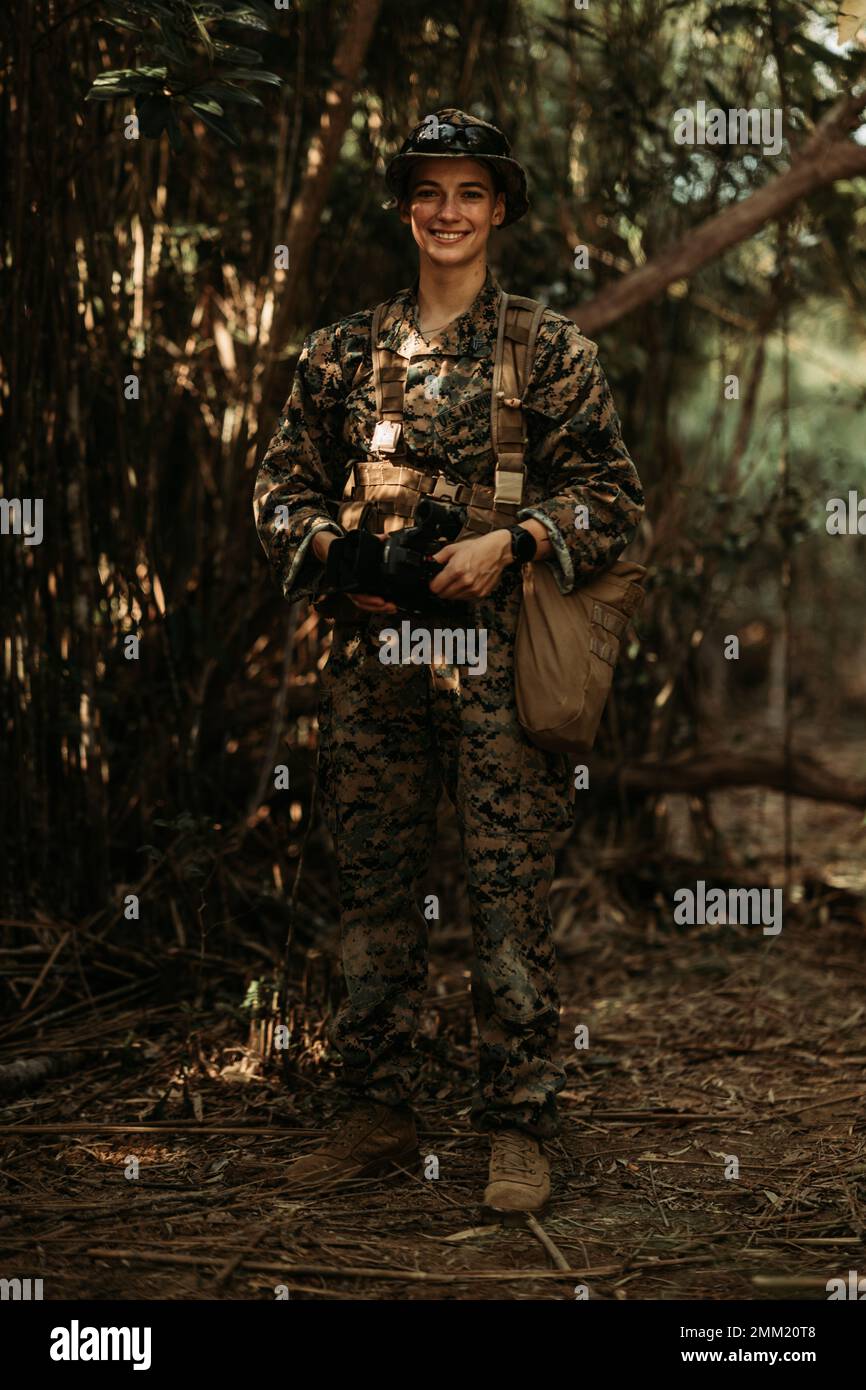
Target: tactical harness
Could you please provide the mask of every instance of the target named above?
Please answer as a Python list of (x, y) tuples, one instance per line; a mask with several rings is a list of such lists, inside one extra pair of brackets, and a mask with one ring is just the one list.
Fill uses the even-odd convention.
[(372, 358), (378, 422), (372, 441), (369, 460), (353, 463), (337, 519), (346, 530), (362, 525), (373, 531), (387, 532), (411, 522), (422, 495), (467, 506), (467, 520), (459, 539), (516, 523), (516, 514), (522, 503), (526, 438), (522, 398), (534, 354), (538, 328), (546, 306), (535, 300), (501, 293), (491, 395), (491, 437), (495, 460), (495, 487), (468, 484), (450, 477), (443, 471), (413, 467), (408, 459), (403, 426), (404, 396), (409, 359), (378, 345), (379, 329), (388, 303), (379, 304), (374, 312), (371, 331)]

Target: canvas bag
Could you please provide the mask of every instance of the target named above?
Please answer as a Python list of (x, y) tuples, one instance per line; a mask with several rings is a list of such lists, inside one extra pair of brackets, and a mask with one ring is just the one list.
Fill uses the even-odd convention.
[(600, 576), (567, 594), (562, 594), (550, 569), (544, 564), (532, 563), (524, 566), (522, 603), (515, 643), (515, 688), (519, 720), (529, 739), (547, 750), (586, 753), (592, 748), (611, 688), (614, 671), (626, 629), (644, 600), (644, 566), (619, 560)]
[[(643, 602), (646, 568), (633, 562), (617, 560), (601, 574), (563, 595), (550, 565), (531, 561), (522, 568), (523, 590), (515, 642), (514, 664), (516, 701), (519, 721), (530, 742), (550, 751), (583, 753), (592, 748), (611, 688), (614, 670), (626, 630)], [(525, 424), (521, 403), (531, 369), (537, 331), (544, 307), (535, 301), (503, 295), (493, 381), (492, 439), (497, 462), (497, 498), (503, 478), (508, 498), (521, 504), (525, 466)], [(519, 413), (520, 427), (515, 429), (514, 415)], [(517, 321), (509, 331), (509, 317)]]

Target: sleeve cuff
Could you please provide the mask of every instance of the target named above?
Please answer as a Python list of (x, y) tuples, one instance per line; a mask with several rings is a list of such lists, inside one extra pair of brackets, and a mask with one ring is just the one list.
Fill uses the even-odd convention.
[[(306, 534), (297, 546), (289, 571), (285, 578), (283, 586), (284, 595), (288, 598), (291, 590), (301, 570), (306, 555), (315, 534), (321, 530), (330, 529), (342, 537), (345, 533), (338, 523), (329, 518), (321, 518), (312, 522)], [(312, 591), (317, 589), (324, 571), (324, 565), (318, 560), (313, 552), (311, 563), (315, 572), (311, 574), (307, 587)]]
[(542, 562), (551, 568), (561, 593), (565, 594), (573, 591), (575, 579), (572, 557), (559, 528), (545, 512), (533, 507), (521, 508), (517, 513), (517, 520), (534, 519), (540, 522), (547, 530), (553, 549), (553, 555), (546, 557)]

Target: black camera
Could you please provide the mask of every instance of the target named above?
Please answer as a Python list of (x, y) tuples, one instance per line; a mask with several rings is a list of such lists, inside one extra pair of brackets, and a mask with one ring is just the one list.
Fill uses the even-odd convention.
[(359, 527), (334, 541), (329, 548), (325, 572), (326, 588), (339, 592), (376, 594), (409, 612), (428, 612), (455, 602), (439, 600), (429, 589), (429, 582), (441, 571), (442, 565), (431, 558), (432, 553), (456, 539), (466, 522), (466, 508), (424, 496), (416, 506), (414, 525), (390, 532), (383, 541), (365, 528), (363, 515)]

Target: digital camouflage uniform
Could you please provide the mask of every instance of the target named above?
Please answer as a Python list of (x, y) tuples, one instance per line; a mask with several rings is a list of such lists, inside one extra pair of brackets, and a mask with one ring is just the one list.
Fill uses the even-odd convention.
[[(479, 1084), (471, 1117), (476, 1130), (514, 1126), (543, 1139), (558, 1132), (555, 1098), (566, 1077), (555, 1057), (559, 1008), (548, 894), (553, 868), (552, 833), (569, 826), (574, 809), (571, 760), (536, 747), (522, 734), (514, 702), (513, 649), (521, 590), (520, 571), (507, 569), (493, 593), (477, 603), (457, 605), (449, 625), (487, 629), (487, 670), (482, 674), (452, 667), (383, 664), (378, 657), (381, 628), (399, 628), (406, 614), (364, 615), (335, 624), (320, 702), (320, 786), (338, 861), (344, 969), (348, 994), (333, 1031), (347, 1082), (372, 1099), (395, 1105), (411, 1098), (418, 1063), (411, 1044), (427, 978), (426, 926), (415, 889), (433, 850), (439, 789), (444, 785), (455, 807), (466, 866), (474, 946), (472, 998), (479, 1036)], [(614, 561), (634, 533), (643, 510), (642, 492), (593, 343), (568, 318), (547, 309), (539, 329), (534, 363), (524, 396), (528, 437), (523, 503), (516, 519), (535, 518), (545, 526), (554, 548), (547, 560), (565, 593)], [(256, 477), (255, 512), (259, 534), (288, 599), (320, 595), (324, 569), (309, 544), (317, 529), (332, 526), (324, 499), (340, 500), (352, 460), (366, 459), (377, 418), (370, 345), (372, 311), (366, 310), (311, 334), (303, 346), (288, 403)], [(499, 289), (491, 273), (469, 311), (425, 340), (417, 325), (416, 286), (393, 297), (383, 318), (378, 343), (409, 359), (403, 412), (408, 465), (445, 471), (464, 482), (493, 485), (494, 459), (490, 439), (490, 399)], [(577, 504), (589, 508), (589, 528), (575, 526)], [(274, 512), (288, 506), (287, 526)]]

